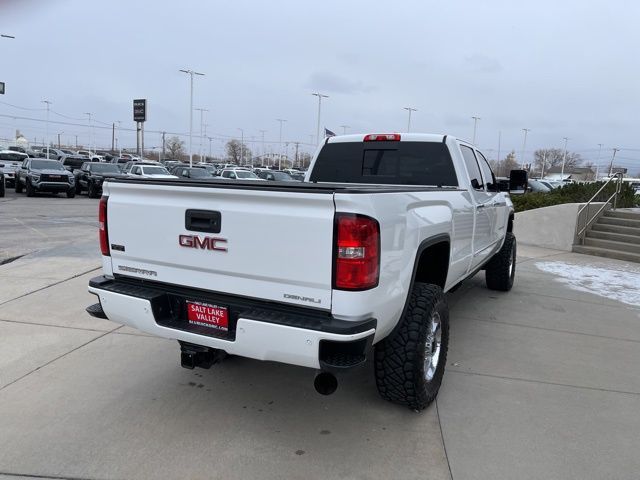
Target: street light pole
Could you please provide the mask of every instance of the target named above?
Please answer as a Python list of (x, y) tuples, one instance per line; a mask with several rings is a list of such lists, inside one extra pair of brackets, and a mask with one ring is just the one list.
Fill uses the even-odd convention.
[(598, 155), (596, 163), (596, 176), (595, 180), (597, 181), (598, 179), (598, 175), (597, 175), (599, 168), (599, 162), (601, 155), (602, 148), (603, 144), (598, 144), (599, 148)]
[(50, 143), (49, 132), (49, 114), (51, 102), (47, 100), (44, 100), (41, 102), (46, 104), (46, 139), (47, 144), (46, 149), (46, 155), (48, 159), (49, 157), (49, 147)]
[(181, 69), (179, 71), (190, 75), (190, 96), (189, 129), (189, 151), (190, 167), (194, 166), (193, 165), (192, 139), (193, 125), (193, 81), (194, 75), (204, 76), (204, 74), (190, 70)]
[(523, 128), (524, 135), (522, 151), (522, 157), (521, 168), (524, 169), (525, 165), (524, 161), (526, 145), (527, 135), (530, 130), (531, 129)]
[(123, 156), (122, 155), (122, 146), (121, 142), (118, 142), (119, 138), (119, 134), (121, 127), (121, 121), (116, 121), (117, 125), (118, 123), (118, 128), (117, 130), (118, 134), (116, 137), (116, 144), (120, 143), (120, 144), (119, 148), (117, 145), (117, 147), (119, 150), (119, 157)]
[(480, 119), (482, 118), (475, 116), (470, 117), (474, 120), (473, 140), (472, 142), (475, 146), (476, 142), (477, 124), (478, 120), (482, 120)]
[(241, 136), (240, 155), (240, 166), (244, 165), (243, 164), (242, 162), (244, 161), (244, 145), (243, 141), (244, 135), (244, 131), (243, 129), (238, 127), (237, 129), (241, 131)]
[(318, 98), (318, 110), (317, 123), (316, 144), (319, 145), (320, 126), (321, 116), (321, 104), (322, 98), (328, 98), (328, 96), (318, 92), (314, 93), (312, 93), (313, 96), (317, 96)]
[(200, 161), (202, 161), (203, 145), (203, 116), (204, 112), (208, 112), (210, 110), (203, 108), (196, 108), (195, 110), (200, 112), (200, 146), (199, 151)]
[(92, 113), (88, 112), (83, 113), (88, 116), (89, 137), (89, 150), (93, 153), (92, 145), (93, 141), (91, 118)]
[(566, 158), (567, 149), (568, 137), (563, 137), (564, 141), (564, 148), (562, 160), (561, 174), (561, 178), (560, 180), (562, 185), (564, 185), (564, 173)]
[(280, 153), (279, 156), (279, 160), (278, 164), (280, 170), (281, 169), (282, 149), (282, 129), (283, 123), (287, 121), (286, 119), (275, 119), (280, 123), (279, 136), (279, 149)]
[(410, 107), (404, 107), (402, 108), (408, 111), (408, 118), (407, 133), (411, 132), (410, 131), (411, 123), (411, 118), (412, 112), (417, 111), (417, 109)]
[(258, 130), (260, 131), (262, 136), (261, 151), (262, 156), (266, 155), (265, 154), (265, 136), (266, 130)]
[(65, 133), (64, 130), (63, 132), (57, 133), (58, 145), (58, 149), (62, 148), (61, 147), (61, 135)]
[(619, 151), (619, 148), (613, 148), (613, 155), (610, 163), (609, 174), (609, 178), (610, 176), (611, 178), (614, 161), (617, 151)]

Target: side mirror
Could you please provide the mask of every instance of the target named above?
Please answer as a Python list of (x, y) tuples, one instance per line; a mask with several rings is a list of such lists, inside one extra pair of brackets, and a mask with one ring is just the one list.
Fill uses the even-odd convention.
[(528, 172), (525, 170), (511, 170), (509, 178), (509, 190), (526, 190), (528, 187)]
[(471, 180), (471, 184), (472, 188), (477, 189), (475, 190), (481, 189), (481, 187), (477, 179), (476, 180), (475, 178)]

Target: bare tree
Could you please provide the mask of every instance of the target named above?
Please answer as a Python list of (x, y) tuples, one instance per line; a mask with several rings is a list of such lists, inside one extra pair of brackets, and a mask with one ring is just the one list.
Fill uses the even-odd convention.
[(234, 163), (241, 165), (248, 163), (252, 157), (252, 153), (250, 149), (245, 145), (236, 139), (231, 139), (233, 140), (228, 141), (225, 147), (228, 158)]
[[(544, 169), (545, 173), (549, 168), (562, 165), (564, 150), (557, 148), (552, 148), (548, 149), (539, 149), (534, 152), (535, 170), (541, 170), (544, 162)], [(565, 162), (565, 168), (575, 167), (583, 163), (580, 154), (567, 151)]]
[(165, 148), (167, 153), (167, 157), (171, 159), (181, 159), (185, 155), (184, 146), (184, 142), (177, 137), (178, 136), (173, 136), (168, 139), (165, 144)]
[(516, 160), (516, 156), (515, 151), (511, 151), (503, 160), (491, 161), (490, 163), (493, 171), (496, 177), (508, 177), (511, 170), (518, 169), (519, 165)]

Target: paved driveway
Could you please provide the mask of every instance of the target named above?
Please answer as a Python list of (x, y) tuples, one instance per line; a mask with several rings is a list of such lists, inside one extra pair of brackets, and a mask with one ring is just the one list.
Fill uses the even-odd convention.
[[(100, 271), (94, 216), (97, 202), (83, 198), (27, 198), (11, 194), (0, 202), (0, 252), (19, 252), (25, 256), (0, 267), (0, 477), (103, 479), (143, 478), (298, 479), (568, 479), (637, 478), (640, 464), (640, 305), (605, 297), (595, 281), (571, 278), (588, 267), (607, 275), (620, 270), (631, 283), (615, 290), (627, 288), (633, 301), (633, 280), (640, 269), (616, 261), (521, 246), (516, 286), (508, 295), (485, 290), (482, 274), (475, 277), (449, 298), (452, 321), (447, 371), (437, 403), (421, 414), (385, 402), (377, 396), (370, 364), (343, 377), (336, 395), (322, 398), (312, 389), (313, 370), (236, 358), (208, 370), (187, 371), (179, 366), (178, 344), (87, 316), (83, 308), (95, 299), (85, 291), (88, 279)], [(30, 228), (40, 231), (41, 242), (22, 241)], [(69, 218), (68, 211), (76, 212), (80, 220)]]

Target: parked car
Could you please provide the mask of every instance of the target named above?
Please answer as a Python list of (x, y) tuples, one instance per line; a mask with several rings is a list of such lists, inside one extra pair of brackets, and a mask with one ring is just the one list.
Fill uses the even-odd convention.
[(536, 193), (547, 193), (551, 191), (552, 189), (541, 182), (537, 180), (529, 179), (528, 182), (529, 191)]
[[(121, 171), (124, 173), (129, 173), (135, 164), (142, 163), (140, 162), (136, 159), (137, 160), (130, 160), (125, 163), (123, 167), (121, 167)], [(151, 165), (160, 165), (159, 163), (153, 162), (142, 162), (144, 164)], [(124, 156), (120, 158), (126, 158)]]
[(15, 180), (16, 172), (22, 165), (24, 161), (29, 157), (24, 153), (5, 150), (0, 152), (0, 172), (4, 173), (5, 182), (7, 187), (15, 187)]
[(214, 176), (204, 168), (197, 168), (194, 166), (193, 168), (187, 167), (180, 167), (180, 166), (173, 169), (171, 173), (176, 176), (180, 178), (198, 178), (200, 179), (213, 178)]
[(88, 150), (78, 150), (77, 153), (79, 155), (85, 156), (91, 160), (92, 161), (104, 161), (104, 157), (93, 152)]
[(161, 179), (174, 179), (178, 176), (173, 175), (163, 166), (159, 164), (151, 164), (140, 162), (136, 162), (136, 163), (128, 174), (132, 177), (138, 178)]
[[(332, 373), (365, 366), (368, 355), (379, 393), (384, 399), (421, 411), (436, 398), (445, 370), (449, 337), (449, 312), (445, 294), (484, 268), (487, 288), (506, 292), (512, 288), (516, 271), (516, 241), (513, 231), (514, 209), (508, 195), (498, 191), (487, 159), (474, 146), (450, 136), (412, 133), (406, 141), (398, 134), (377, 134), (325, 140), (312, 162), (309, 182), (250, 189), (245, 182), (211, 182), (199, 188), (177, 182), (148, 189), (132, 187), (127, 181), (108, 183), (99, 209), (103, 275), (90, 280), (89, 292), (98, 296), (99, 302), (86, 309), (90, 314), (180, 342), (180, 358), (184, 368), (208, 367), (228, 354), (263, 360), (271, 360), (321, 370), (314, 383), (319, 393), (333, 393), (338, 383)], [(284, 244), (289, 258), (304, 258), (304, 262), (280, 261)]]
[(282, 171), (264, 170), (259, 173), (258, 176), (259, 178), (270, 181), (280, 181), (289, 182), (296, 181), (288, 174)]
[(252, 172), (248, 170), (239, 168), (233, 169), (227, 169), (222, 171), (220, 176), (227, 179), (250, 180), (261, 181), (262, 179)]
[(120, 178), (128, 178), (128, 175), (122, 173), (117, 164), (98, 162), (85, 162), (80, 169), (74, 171), (74, 175), (76, 180), (76, 193), (79, 194), (86, 190), (89, 198), (99, 198), (102, 193), (102, 187), (105, 180)]
[(98, 163), (98, 160), (94, 158), (93, 160), (85, 156), (79, 155), (66, 155), (60, 160), (65, 169), (73, 173), (76, 170), (81, 168), (84, 163), (89, 162), (94, 162)]
[(32, 197), (37, 193), (43, 192), (54, 193), (65, 192), (68, 198), (73, 198), (75, 195), (75, 179), (72, 173), (66, 170), (63, 166), (61, 162), (55, 160), (34, 158), (28, 158), (16, 173), (15, 189), (16, 193), (21, 193), (24, 188), (28, 197)]

